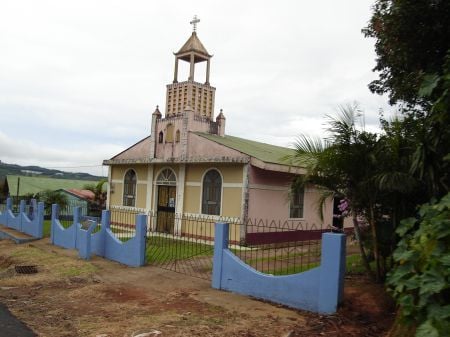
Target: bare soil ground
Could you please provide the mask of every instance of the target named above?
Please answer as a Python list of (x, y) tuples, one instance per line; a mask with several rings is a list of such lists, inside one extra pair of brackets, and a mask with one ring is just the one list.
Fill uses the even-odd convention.
[[(360, 277), (346, 279), (345, 300), (343, 306), (336, 315), (324, 316), (294, 310), (242, 296), (211, 289), (209, 282), (155, 267), (131, 268), (96, 257), (88, 262), (78, 258), (75, 251), (64, 250), (49, 244), (48, 238), (31, 244), (17, 245), (5, 240), (0, 241), (0, 302), (6, 304), (10, 311), (40, 336), (59, 337), (73, 337), (80, 336), (105, 337), (152, 336), (240, 336), (244, 337), (268, 336), (272, 337), (299, 336), (383, 336), (393, 322), (393, 309), (382, 288)], [(14, 267), (18, 265), (38, 265), (38, 273), (27, 275), (16, 274)]]

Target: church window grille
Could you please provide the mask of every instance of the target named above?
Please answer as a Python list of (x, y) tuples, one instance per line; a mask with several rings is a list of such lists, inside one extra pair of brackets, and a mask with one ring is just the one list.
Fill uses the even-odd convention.
[(161, 171), (157, 177), (156, 182), (157, 185), (168, 185), (175, 186), (176, 184), (176, 178), (175, 174), (171, 169), (167, 168)]
[(124, 179), (123, 205), (124, 206), (129, 206), (133, 207), (135, 206), (136, 194), (136, 185), (137, 181), (136, 172), (131, 169), (126, 172)]
[(303, 218), (304, 216), (304, 189), (302, 188), (297, 191), (293, 192), (290, 199), (290, 218)]
[(205, 175), (203, 179), (202, 198), (202, 214), (215, 215), (220, 215), (221, 204), (222, 184), (222, 179), (220, 174), (217, 170), (213, 169), (208, 171)]

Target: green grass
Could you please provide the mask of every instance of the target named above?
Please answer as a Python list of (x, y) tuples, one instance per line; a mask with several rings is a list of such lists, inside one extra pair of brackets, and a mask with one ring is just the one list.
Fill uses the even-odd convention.
[(194, 256), (198, 257), (203, 256), (213, 256), (213, 246), (205, 244), (189, 241), (180, 240), (156, 236), (152, 236), (147, 239), (146, 258), (147, 263), (162, 263), (175, 260), (186, 259)]
[[(248, 259), (244, 261), (249, 264), (257, 263), (261, 263), (275, 261), (281, 261), (299, 257), (309, 256), (312, 257), (320, 257), (320, 251), (316, 251), (318, 252), (308, 252), (294, 253), (290, 253), (283, 255), (279, 255), (268, 257), (260, 257)], [(255, 252), (258, 254), (264, 255), (264, 253)], [(235, 255), (240, 256), (238, 255), (234, 251)]]
[[(112, 232), (119, 235), (117, 235), (118, 239), (124, 242), (128, 241), (130, 238), (134, 237), (134, 233), (123, 232), (119, 229), (115, 228), (111, 228)], [(50, 237), (51, 231), (51, 220), (44, 220), (43, 233), (44, 237)], [(101, 227), (99, 223), (95, 229), (94, 228), (93, 234), (99, 231), (100, 231)]]
[(276, 269), (272, 274), (277, 276), (294, 274), (310, 270), (311, 269), (318, 267), (320, 264), (320, 262), (315, 262), (311, 263), (294, 265), (287, 267)]
[[(346, 257), (346, 274), (361, 274), (365, 273), (365, 269), (360, 255), (355, 253), (354, 255), (350, 255)], [(286, 275), (293, 274), (306, 271), (319, 266), (321, 262), (312, 262), (314, 263), (302, 264), (304, 265), (299, 264), (277, 269), (273, 271), (273, 275)]]
[[(349, 274), (365, 274), (366, 270), (363, 264), (362, 259), (360, 254), (353, 254), (355, 255), (351, 255), (347, 256), (346, 265), (346, 273)], [(373, 271), (375, 267), (375, 261), (374, 261), (369, 262), (369, 263), (372, 269)]]
[(50, 237), (51, 231), (51, 220), (44, 220), (43, 231), (44, 238), (45, 237)]

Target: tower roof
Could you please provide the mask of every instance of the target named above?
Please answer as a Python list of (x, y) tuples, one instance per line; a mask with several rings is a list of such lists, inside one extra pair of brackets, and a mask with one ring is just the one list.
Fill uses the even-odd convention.
[(199, 62), (204, 61), (212, 57), (208, 52), (198, 37), (195, 30), (190, 37), (181, 48), (175, 55), (181, 59), (189, 62), (190, 58), (189, 57), (191, 53), (195, 53), (195, 63)]

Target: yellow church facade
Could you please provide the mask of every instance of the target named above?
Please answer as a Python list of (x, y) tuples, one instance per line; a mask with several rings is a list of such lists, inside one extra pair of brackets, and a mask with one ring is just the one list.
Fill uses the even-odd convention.
[[(163, 116), (158, 106), (152, 115), (150, 135), (110, 159), (103, 161), (109, 168), (109, 185), (107, 206), (111, 209), (117, 208), (151, 212), (155, 215), (155, 229), (162, 232), (182, 234), (188, 231), (182, 221), (177, 221), (176, 215), (205, 217), (218, 220), (225, 219), (245, 224), (252, 219), (274, 220), (280, 222), (287, 220), (297, 220), (311, 225), (332, 224), (333, 207), (331, 199), (325, 207), (324, 220), (320, 219), (317, 210), (319, 192), (312, 186), (294, 194), (290, 193), (290, 185), (295, 176), (304, 173), (303, 168), (291, 165), (285, 161), (286, 156), (292, 155), (295, 150), (231, 136), (225, 133), (226, 119), (222, 111), (214, 119), (215, 88), (210, 85), (210, 66), (211, 56), (202, 44), (195, 30), (175, 56), (174, 77), (172, 83), (166, 86), (166, 104)], [(194, 81), (195, 65), (200, 62), (207, 62), (205, 82), (201, 83)], [(178, 82), (178, 65), (180, 61), (189, 62), (189, 76), (185, 81)]]

